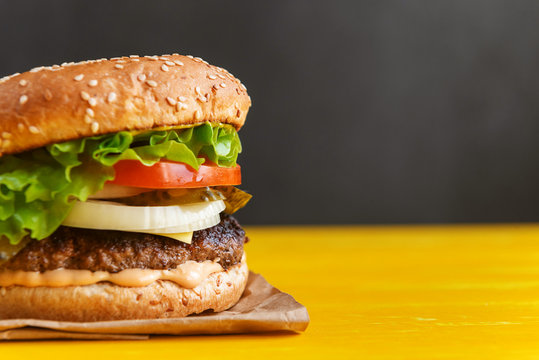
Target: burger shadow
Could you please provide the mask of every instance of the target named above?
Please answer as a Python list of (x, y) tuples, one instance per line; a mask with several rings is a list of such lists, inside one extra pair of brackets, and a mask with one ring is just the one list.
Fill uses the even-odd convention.
[(165, 340), (185, 338), (199, 338), (203, 337), (208, 338), (220, 338), (241, 337), (242, 339), (249, 338), (257, 339), (260, 338), (282, 338), (298, 336), (302, 334), (298, 332), (292, 331), (281, 330), (279, 331), (256, 332), (250, 333), (239, 333), (217, 334), (210, 334), (176, 335), (150, 335), (150, 340)]
[(2, 341), (2, 345), (9, 346), (9, 344), (26, 343), (46, 343), (55, 344), (78, 342), (99, 343), (141, 341), (164, 341), (200, 338), (204, 338), (217, 340), (218, 339), (234, 338), (249, 339), (272, 338), (286, 338), (300, 335), (302, 334), (292, 331), (270, 331), (266, 332), (248, 333), (226, 334), (219, 334), (167, 335), (150, 335), (145, 339), (143, 334), (139, 339), (132, 338), (118, 339), (85, 339), (75, 338), (71, 339), (67, 338), (55, 338), (29, 339), (6, 339)]

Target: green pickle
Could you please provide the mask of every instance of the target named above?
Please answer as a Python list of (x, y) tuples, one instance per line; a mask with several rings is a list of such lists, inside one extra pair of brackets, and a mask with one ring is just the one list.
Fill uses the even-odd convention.
[(132, 197), (116, 199), (109, 199), (111, 201), (131, 206), (161, 206), (184, 205), (208, 201), (224, 200), (226, 206), (225, 213), (232, 214), (245, 206), (252, 197), (251, 195), (233, 186), (221, 186), (217, 187), (209, 187), (189, 189), (178, 189), (158, 190), (146, 192)]
[(220, 192), (225, 198), (225, 203), (226, 207), (224, 212), (228, 214), (232, 214), (242, 208), (251, 200), (252, 196), (246, 192), (243, 191), (233, 186), (220, 186), (212, 188)]

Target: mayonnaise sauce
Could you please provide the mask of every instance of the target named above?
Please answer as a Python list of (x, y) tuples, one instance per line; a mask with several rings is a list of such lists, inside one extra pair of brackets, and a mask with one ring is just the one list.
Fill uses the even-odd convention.
[(168, 270), (134, 269), (129, 269), (123, 270), (117, 273), (112, 273), (104, 271), (98, 271), (94, 272), (87, 270), (59, 269), (42, 272), (32, 272), (17, 270), (6, 270), (0, 271), (0, 287), (5, 287), (14, 285), (18, 285), (28, 287), (37, 287), (41, 286), (54, 287), (77, 286), (88, 285), (105, 281), (113, 283), (117, 285), (129, 287), (141, 287), (146, 286), (157, 280), (167, 280), (172, 281), (186, 288), (194, 288), (207, 278), (211, 273), (223, 271), (223, 269), (219, 263), (207, 260), (203, 262), (189, 261), (180, 265), (176, 269)]

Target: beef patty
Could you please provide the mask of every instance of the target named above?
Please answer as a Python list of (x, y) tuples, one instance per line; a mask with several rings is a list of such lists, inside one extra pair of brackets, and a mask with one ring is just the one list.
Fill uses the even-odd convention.
[(240, 262), (243, 254), (243, 244), (248, 241), (244, 231), (233, 217), (228, 215), (221, 215), (221, 223), (210, 228), (194, 232), (192, 243), (188, 244), (172, 239), (156, 235), (117, 231), (94, 230), (66, 227), (62, 226), (49, 237), (40, 241), (32, 241), (4, 264), (0, 268), (12, 270), (35, 271), (41, 272), (60, 268), (115, 272), (130, 268), (153, 269), (172, 269), (189, 260), (200, 261), (218, 259), (224, 270)]

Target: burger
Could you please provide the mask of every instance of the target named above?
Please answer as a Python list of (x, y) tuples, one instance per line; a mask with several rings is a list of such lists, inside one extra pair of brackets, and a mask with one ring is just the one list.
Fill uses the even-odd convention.
[(0, 319), (27, 318), (85, 322), (127, 319), (147, 319), (181, 317), (206, 311), (223, 311), (237, 303), (246, 285), (248, 272), (243, 246), (248, 241), (243, 230), (232, 214), (247, 203), (251, 196), (236, 187), (241, 184), (241, 168), (236, 162), (241, 149), (238, 131), (243, 125), (251, 102), (243, 84), (227, 71), (196, 57), (174, 54), (159, 56), (130, 56), (35, 68), (25, 73), (11, 75), (0, 80)]

